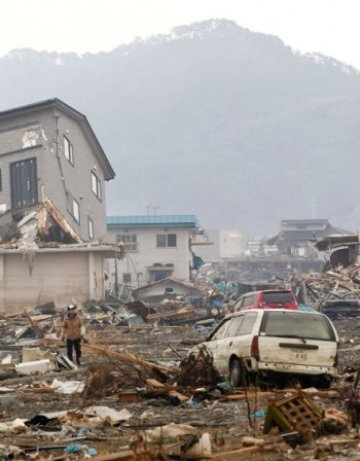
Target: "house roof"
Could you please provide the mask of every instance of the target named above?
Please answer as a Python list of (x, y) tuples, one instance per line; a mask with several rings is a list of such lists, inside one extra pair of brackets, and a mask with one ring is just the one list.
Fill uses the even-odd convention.
[(199, 288), (198, 288), (194, 286), (183, 282), (175, 278), (171, 277), (168, 277), (163, 279), (138, 288), (133, 290), (132, 294), (138, 294), (146, 291), (150, 288), (154, 286), (160, 285), (175, 285), (180, 286), (187, 289), (191, 292), (197, 293), (200, 292)]
[(14, 108), (0, 112), (0, 120), (4, 120), (8, 118), (12, 118), (18, 114), (24, 114), (38, 111), (49, 108), (53, 108), (65, 113), (70, 117), (78, 121), (87, 135), (97, 154), (98, 159), (104, 170), (106, 181), (115, 178), (115, 173), (105, 153), (86, 116), (83, 114), (57, 98), (53, 98), (39, 102)]
[(299, 231), (301, 230), (291, 231), (287, 230), (280, 233), (280, 238), (285, 241), (292, 242), (296, 242), (315, 241), (321, 238), (326, 237), (330, 235), (338, 235), (339, 233), (336, 228), (330, 226), (325, 229), (316, 231), (311, 230), (307, 230)]
[(286, 220), (282, 220), (281, 223), (281, 229), (284, 230), (291, 230), (287, 228), (289, 227), (288, 226), (294, 227), (292, 226), (298, 227), (299, 230), (302, 229), (306, 228), (308, 230), (317, 229), (315, 230), (324, 229), (329, 225), (329, 223), (328, 219), (288, 219)]
[[(291, 243), (297, 242), (316, 241), (330, 236), (349, 235), (349, 231), (332, 226), (327, 220), (314, 219), (308, 220), (291, 220), (281, 221), (281, 229), (279, 233), (274, 236), (267, 239), (266, 244), (276, 244), (284, 241)], [(294, 229), (288, 228), (289, 225), (296, 228)]]
[(151, 227), (153, 228), (158, 227), (189, 228), (194, 228), (198, 227), (198, 222), (195, 215), (137, 215), (133, 216), (107, 216), (107, 225), (108, 229), (130, 227)]

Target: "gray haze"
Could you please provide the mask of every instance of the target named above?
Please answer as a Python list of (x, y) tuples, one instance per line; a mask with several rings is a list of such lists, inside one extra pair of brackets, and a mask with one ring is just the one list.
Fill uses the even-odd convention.
[(196, 213), (204, 228), (240, 228), (256, 234), (269, 234), (275, 232), (281, 219), (318, 217), (329, 218), (334, 225), (355, 230), (360, 226), (360, 207), (358, 203), (358, 173), (360, 165), (360, 76), (358, 72), (328, 57), (296, 55), (276, 37), (251, 32), (226, 19), (199, 23), (175, 29), (171, 36), (158, 36), (146, 41), (139, 40), (108, 53), (78, 55), (37, 52), (27, 49), (19, 50), (0, 60), (1, 110), (50, 98), (57, 97), (86, 114), (117, 174), (116, 179), (108, 184), (108, 214), (145, 214), (147, 205), (160, 206), (157, 212), (163, 214)]

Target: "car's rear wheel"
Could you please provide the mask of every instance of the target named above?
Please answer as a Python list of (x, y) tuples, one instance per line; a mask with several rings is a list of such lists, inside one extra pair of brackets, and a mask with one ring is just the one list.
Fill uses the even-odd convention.
[(248, 379), (248, 373), (243, 363), (238, 359), (234, 359), (231, 363), (230, 368), (230, 382), (233, 387), (248, 387), (249, 384)]

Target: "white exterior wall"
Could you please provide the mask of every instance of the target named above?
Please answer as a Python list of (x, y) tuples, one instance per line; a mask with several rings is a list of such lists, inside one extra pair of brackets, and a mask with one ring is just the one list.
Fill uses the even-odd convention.
[(80, 303), (92, 299), (104, 299), (104, 257), (102, 253), (86, 252), (70, 252), (52, 253), (36, 253), (33, 262), (32, 272), (30, 273), (29, 263), (21, 252), (0, 254), (0, 312), (11, 313), (23, 312), (32, 309), (38, 305), (53, 301), (57, 308), (61, 308), (70, 302)]
[(238, 230), (220, 230), (219, 243), (220, 241), (220, 258), (231, 258), (238, 257), (244, 254), (247, 248), (248, 239), (247, 235), (243, 232)]
[(244, 254), (248, 246), (248, 236), (245, 231), (237, 230), (224, 230), (210, 229), (212, 230), (206, 230), (207, 239), (212, 245), (194, 246), (194, 252), (206, 262), (218, 261), (218, 260), (222, 259), (238, 257)]
[[(147, 268), (155, 263), (166, 264), (174, 264), (173, 271), (171, 276), (185, 281), (189, 279), (189, 267), (192, 263), (189, 248), (189, 239), (190, 235), (188, 229), (167, 228), (166, 233), (163, 227), (147, 229), (127, 227), (128, 233), (124, 229), (114, 230), (115, 229), (108, 230), (108, 235), (109, 241), (116, 241), (116, 234), (137, 234), (138, 250), (131, 252), (123, 259), (118, 261), (118, 283), (123, 283), (123, 273), (131, 273), (131, 284), (136, 286), (136, 274), (143, 274), (139, 276), (140, 285), (147, 285), (150, 281), (150, 275)], [(158, 248), (156, 245), (156, 235), (165, 233), (177, 235), (177, 244), (176, 248)], [(108, 260), (108, 269), (111, 281), (115, 281), (115, 275), (114, 260)]]

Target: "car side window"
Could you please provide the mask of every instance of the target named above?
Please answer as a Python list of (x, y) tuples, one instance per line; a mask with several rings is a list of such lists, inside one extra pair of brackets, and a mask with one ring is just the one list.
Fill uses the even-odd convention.
[(244, 303), (244, 297), (240, 297), (236, 304), (235, 303), (234, 309), (235, 311), (239, 310), (243, 307)]
[(248, 297), (244, 297), (242, 305), (242, 307), (246, 307), (248, 303)]
[(241, 325), (240, 330), (237, 335), (246, 335), (251, 333), (258, 314), (257, 312), (250, 312), (246, 314), (245, 315), (243, 321)]
[(210, 338), (210, 341), (222, 339), (227, 328), (228, 328), (230, 319), (227, 319), (215, 332)]
[(229, 326), (226, 332), (225, 337), (229, 337), (238, 336), (240, 331), (242, 322), (243, 322), (244, 316), (245, 315), (241, 315), (239, 316), (233, 317), (231, 318)]
[(250, 295), (248, 296), (244, 299), (244, 303), (243, 306), (246, 307), (252, 304), (253, 304), (254, 295)]

